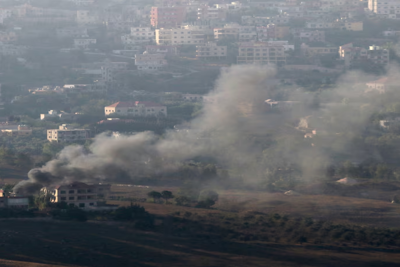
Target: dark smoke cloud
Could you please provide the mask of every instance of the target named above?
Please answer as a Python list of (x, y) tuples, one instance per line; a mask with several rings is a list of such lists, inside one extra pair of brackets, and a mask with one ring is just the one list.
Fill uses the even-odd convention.
[(262, 104), (268, 96), (268, 79), (272, 79), (276, 73), (272, 67), (240, 66), (234, 66), (222, 72), (214, 90), (208, 96), (210, 101), (205, 103), (202, 115), (190, 122), (188, 131), (168, 131), (162, 139), (150, 132), (144, 132), (131, 136), (125, 136), (115, 139), (102, 134), (96, 136), (89, 153), (82, 146), (69, 146), (63, 149), (57, 157), (40, 168), (31, 170), (28, 175), (29, 180), (21, 182), (14, 187), (15, 191), (32, 193), (42, 187), (66, 183), (74, 181), (96, 181), (100, 179), (114, 179), (122, 175), (131, 177), (166, 172), (176, 169), (180, 162), (199, 156), (211, 156), (218, 159), (223, 164), (244, 164), (253, 159), (252, 148), (249, 143), (243, 141), (243, 135), (254, 130), (262, 131), (265, 126), (265, 120), (258, 125), (245, 117), (254, 111), (253, 103)]
[[(110, 180), (122, 177), (138, 177), (171, 172), (177, 170), (182, 162), (201, 156), (214, 158), (223, 167), (232, 169), (249, 183), (257, 184), (274, 174), (274, 170), (267, 166), (279, 166), (277, 172), (292, 171), (295, 164), (301, 173), (296, 175), (305, 180), (311, 177), (320, 176), (335, 160), (333, 155), (350, 154), (347, 156), (359, 159), (372, 155), (378, 159), (380, 154), (375, 151), (355, 153), (359, 148), (351, 152), (354, 138), (360, 136), (369, 123), (370, 115), (382, 109), (382, 103), (376, 100), (374, 95), (365, 94), (365, 82), (375, 78), (356, 72), (350, 72), (339, 79), (336, 87), (319, 93), (308, 93), (301, 90), (290, 91), (283, 89), (288, 99), (299, 102), (290, 112), (268, 113), (260, 112), (266, 99), (273, 98), (274, 90), (272, 85), (275, 78), (275, 69), (271, 67), (251, 66), (234, 66), (221, 73), (214, 90), (207, 95), (202, 114), (194, 119), (179, 131), (168, 131), (162, 138), (150, 132), (144, 132), (131, 136), (125, 136), (115, 139), (102, 134), (96, 136), (88, 152), (82, 146), (69, 146), (63, 149), (57, 157), (40, 168), (31, 170), (28, 175), (29, 179), (16, 185), (15, 191), (32, 193), (43, 187), (75, 181), (94, 182), (106, 179)], [(270, 135), (278, 144), (271, 144), (268, 148), (257, 145), (256, 138)], [(315, 128), (318, 134), (310, 140), (304, 139), (304, 135)], [(390, 68), (390, 75), (396, 77), (397, 68)], [(400, 100), (400, 93), (392, 97), (390, 101)], [(319, 103), (318, 107), (311, 105), (316, 98)], [(300, 121), (298, 128), (294, 126)]]

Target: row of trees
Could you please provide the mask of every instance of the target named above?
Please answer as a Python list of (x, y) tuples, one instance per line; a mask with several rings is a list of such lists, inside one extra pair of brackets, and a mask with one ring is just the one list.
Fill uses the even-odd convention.
[(154, 203), (155, 203), (161, 199), (164, 199), (166, 204), (169, 204), (168, 200), (174, 198), (175, 198), (175, 204), (181, 206), (190, 206), (195, 204), (195, 207), (202, 208), (209, 208), (215, 204), (219, 197), (218, 193), (212, 190), (204, 190), (200, 192), (191, 191), (185, 190), (181, 190), (179, 193), (180, 195), (176, 197), (169, 191), (162, 191), (161, 193), (156, 191), (152, 191), (148, 193), (148, 197), (152, 198)]

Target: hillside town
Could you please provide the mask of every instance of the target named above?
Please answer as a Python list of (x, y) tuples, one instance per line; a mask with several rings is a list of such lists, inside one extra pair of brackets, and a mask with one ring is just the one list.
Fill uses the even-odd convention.
[[(365, 90), (383, 93), (388, 82), (384, 69), (392, 62), (398, 62), (395, 45), (400, 35), (400, 5), (397, 1), (365, 0), (338, 1), (324, 0), (275, 0), (217, 1), (197, 0), (168, 0), (144, 1), (139, 0), (113, 1), (90, 0), (49, 2), (44, 0), (20, 1), (5, 1), (1, 2), (0, 23), (0, 53), (2, 61), (0, 80), (3, 92), (0, 103), (2, 108), (2, 134), (15, 136), (37, 134), (46, 139), (45, 132), (69, 122), (69, 128), (85, 128), (87, 133), (74, 140), (86, 140), (105, 130), (137, 131), (144, 130), (163, 130), (189, 118), (201, 106), (220, 71), (234, 65), (244, 64), (273, 65), (277, 70), (275, 87), (294, 91), (298, 85), (313, 90), (322, 86), (331, 86), (340, 75), (352, 70), (359, 70), (375, 75), (364, 81)], [(154, 124), (154, 118), (162, 124), (161, 128)], [(17, 117), (18, 121), (7, 120), (9, 116)], [(360, 86), (359, 81), (347, 86)], [(51, 141), (57, 140), (49, 135), (47, 139)]]
[(28, 266), (32, 262), (45, 266), (389, 266), (399, 266), (400, 231), (398, 227), (400, 190), (400, 0), (0, 0), (0, 245), (8, 248), (0, 254), (0, 266)]

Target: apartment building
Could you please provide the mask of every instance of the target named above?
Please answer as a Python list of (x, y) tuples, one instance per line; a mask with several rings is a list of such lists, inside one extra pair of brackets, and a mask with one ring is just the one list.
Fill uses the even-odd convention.
[(257, 39), (260, 41), (265, 41), (269, 39), (276, 38), (276, 26), (273, 24), (269, 24), (266, 26), (258, 26), (256, 27)]
[(340, 30), (357, 31), (363, 31), (363, 22), (361, 21), (354, 21), (342, 20), (338, 20), (338, 21), (333, 23), (333, 28), (342, 29)]
[(148, 54), (163, 54), (167, 56), (175, 56), (178, 54), (176, 45), (147, 45), (146, 48), (145, 52)]
[(318, 56), (330, 54), (336, 54), (338, 50), (338, 48), (337, 47), (323, 46), (310, 46), (303, 43), (300, 48), (301, 50), (302, 55), (308, 57)]
[(277, 45), (273, 46), (263, 42), (255, 42), (251, 43), (243, 43), (239, 45), (239, 53), (237, 57), (237, 64), (276, 64), (281, 65), (286, 63), (286, 59), (285, 50), (283, 46), (279, 46)]
[(85, 183), (79, 182), (73, 182), (73, 183), (42, 188), (41, 191), (47, 193), (51, 195), (51, 201), (55, 203), (65, 202), (68, 206), (77, 207), (84, 209), (92, 208), (97, 206), (99, 201), (105, 198), (108, 194), (110, 190), (111, 186), (106, 184), (90, 185)]
[(356, 62), (371, 62), (375, 64), (386, 65), (388, 64), (390, 59), (389, 54), (389, 50), (381, 48), (381, 47), (373, 45), (368, 48), (358, 47), (354, 47), (352, 43), (350, 43), (339, 47), (339, 56), (341, 60), (343, 60), (346, 67), (349, 67)]
[(305, 28), (310, 29), (329, 29), (333, 28), (333, 22), (317, 21), (307, 21), (306, 24)]
[(363, 31), (363, 23), (364, 22), (360, 21), (339, 20), (338, 20), (334, 22), (316, 21), (312, 21), (306, 22), (306, 28), (309, 29), (338, 29), (352, 31)]
[(81, 49), (88, 49), (91, 45), (96, 44), (97, 40), (95, 39), (74, 39), (74, 48)]
[(118, 102), (111, 105), (105, 107), (105, 115), (108, 116), (112, 115), (127, 116), (139, 116), (143, 117), (150, 116), (167, 116), (167, 107), (162, 105), (158, 103), (141, 101), (134, 102)]
[(32, 130), (31, 127), (24, 125), (19, 125), (16, 127), (11, 125), (7, 128), (3, 129), (0, 130), (1, 131), (1, 135), (12, 136), (28, 136), (32, 134)]
[[(27, 197), (13, 196), (9, 196), (7, 197), (3, 195), (3, 192), (1, 192), (0, 195), (0, 208), (4, 208), (21, 209), (28, 209), (29, 205), (29, 198)], [(0, 191), (4, 191), (2, 190), (0, 190)]]
[(257, 39), (257, 35), (256, 28), (253, 26), (240, 26), (239, 29), (239, 33), (238, 37), (239, 41), (248, 41), (255, 40)]
[(195, 94), (182, 94), (181, 96), (183, 101), (195, 102), (202, 101), (203, 101), (203, 95)]
[(155, 27), (156, 28), (168, 28), (180, 26), (183, 22), (186, 16), (186, 8), (182, 6), (175, 6), (173, 7), (152, 7), (151, 10), (150, 16), (151, 26)]
[(226, 57), (227, 55), (227, 46), (219, 46), (215, 43), (214, 42), (210, 42), (203, 45), (200, 45), (196, 46), (196, 57), (199, 58), (219, 58)]
[(118, 72), (122, 72), (127, 70), (128, 63), (126, 62), (113, 62), (106, 60), (103, 64), (102, 62), (101, 71), (101, 77), (104, 82), (109, 82), (107, 83), (115, 82), (115, 77)]
[(167, 65), (167, 62), (165, 58), (165, 54), (151, 54), (146, 53), (142, 54), (139, 54), (135, 55), (135, 65), (139, 71), (157, 71), (161, 69), (163, 67)]
[(126, 35), (122, 35), (121, 38), (122, 44), (127, 45), (132, 45), (146, 43), (152, 42), (155, 38), (155, 34), (153, 30), (149, 27), (132, 27), (131, 29), (131, 33)]
[(204, 30), (199, 29), (199, 30), (192, 29), (176, 28), (171, 29), (155, 29), (155, 35), (156, 43), (159, 45), (192, 45), (201, 44), (205, 43), (206, 36)]
[(227, 14), (227, 10), (220, 7), (221, 6), (217, 4), (213, 6), (211, 6), (205, 5), (199, 8), (198, 7), (197, 15), (197, 19), (199, 20), (208, 21), (213, 20), (224, 21), (226, 18)]
[(399, 19), (400, 17), (400, 1), (396, 0), (369, 0), (368, 3), (368, 9), (375, 14), (384, 15), (387, 17), (395, 19)]
[(59, 128), (60, 129), (53, 129), (47, 130), (47, 139), (51, 142), (70, 142), (81, 141), (85, 140), (89, 138), (89, 130), (85, 129), (76, 129), (72, 128), (66, 124), (62, 124)]
[(214, 28), (214, 39), (218, 40), (223, 39), (238, 39), (239, 35), (239, 27), (225, 27), (221, 28)]
[(307, 42), (325, 42), (325, 33), (324, 31), (316, 30), (311, 30), (297, 29), (293, 29), (292, 31), (293, 37), (300, 40), (300, 41)]

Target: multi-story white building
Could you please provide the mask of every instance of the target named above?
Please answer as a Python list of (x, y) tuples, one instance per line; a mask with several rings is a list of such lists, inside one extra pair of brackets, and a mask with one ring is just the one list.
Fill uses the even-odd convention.
[(14, 136), (27, 136), (32, 134), (32, 130), (31, 127), (24, 125), (19, 125), (15, 127), (11, 126), (9, 128), (3, 129), (0, 130), (1, 135)]
[(380, 15), (384, 15), (389, 18), (398, 19), (400, 19), (400, 1), (396, 0), (369, 0), (368, 3), (368, 9), (372, 12)]
[(167, 65), (167, 62), (165, 58), (165, 54), (151, 54), (145, 53), (143, 54), (139, 54), (135, 55), (135, 65), (139, 71), (156, 71)]
[(148, 43), (154, 41), (155, 37), (155, 35), (154, 30), (153, 30), (149, 27), (132, 27), (131, 29), (131, 33), (126, 35), (122, 35), (121, 38), (122, 44), (127, 45), (133, 45), (141, 43)]
[(325, 42), (325, 33), (324, 31), (316, 30), (295, 29), (294, 29), (292, 31), (293, 37), (300, 40), (300, 41), (307, 42)]
[(167, 107), (163, 105), (157, 103), (151, 102), (138, 101), (134, 102), (118, 102), (111, 105), (105, 107), (105, 115), (108, 116), (112, 115), (125, 116), (135, 116), (139, 117), (140, 116), (144, 117), (149, 116), (167, 116)]
[(205, 34), (204, 30), (187, 29), (177, 28), (171, 29), (156, 29), (155, 32), (156, 43), (160, 45), (167, 45), (171, 44), (178, 45), (194, 45), (201, 44), (205, 43)]
[(281, 65), (286, 63), (286, 59), (285, 48), (281, 45), (270, 45), (266, 43), (260, 42), (251, 42), (247, 43), (243, 43), (239, 45), (239, 54), (237, 58), (237, 64), (276, 64)]
[(226, 57), (227, 55), (227, 46), (219, 46), (215, 43), (211, 42), (208, 43), (203, 45), (200, 45), (196, 46), (196, 57), (199, 58), (219, 58)]
[(206, 20), (204, 21), (215, 20), (224, 21), (226, 18), (227, 10), (222, 8), (221, 5), (216, 4), (212, 6), (205, 5), (199, 8), (198, 7), (197, 15), (197, 19), (200, 20)]
[(74, 39), (74, 48), (83, 49), (85, 49), (89, 48), (90, 45), (96, 44), (97, 40), (95, 39)]
[(70, 142), (81, 141), (85, 140), (89, 138), (89, 130), (85, 129), (78, 129), (70, 128), (67, 124), (63, 124), (58, 128), (60, 129), (53, 129), (47, 130), (47, 139), (51, 142)]
[(84, 209), (92, 208), (97, 206), (99, 200), (104, 199), (108, 194), (110, 190), (111, 186), (106, 184), (90, 185), (84, 183), (78, 182), (73, 182), (73, 183), (62, 185), (57, 185), (49, 187), (43, 188), (40, 190), (51, 195), (51, 202), (57, 203), (64, 202), (68, 205), (74, 207), (78, 207)]
[(378, 46), (371, 46), (367, 49), (362, 47), (354, 47), (352, 43), (350, 43), (339, 47), (339, 56), (341, 60), (343, 60), (346, 67), (350, 67), (352, 65), (356, 62), (365, 62), (366, 64), (371, 63), (383, 65), (387, 65), (390, 59), (389, 54), (389, 50), (382, 48)]

